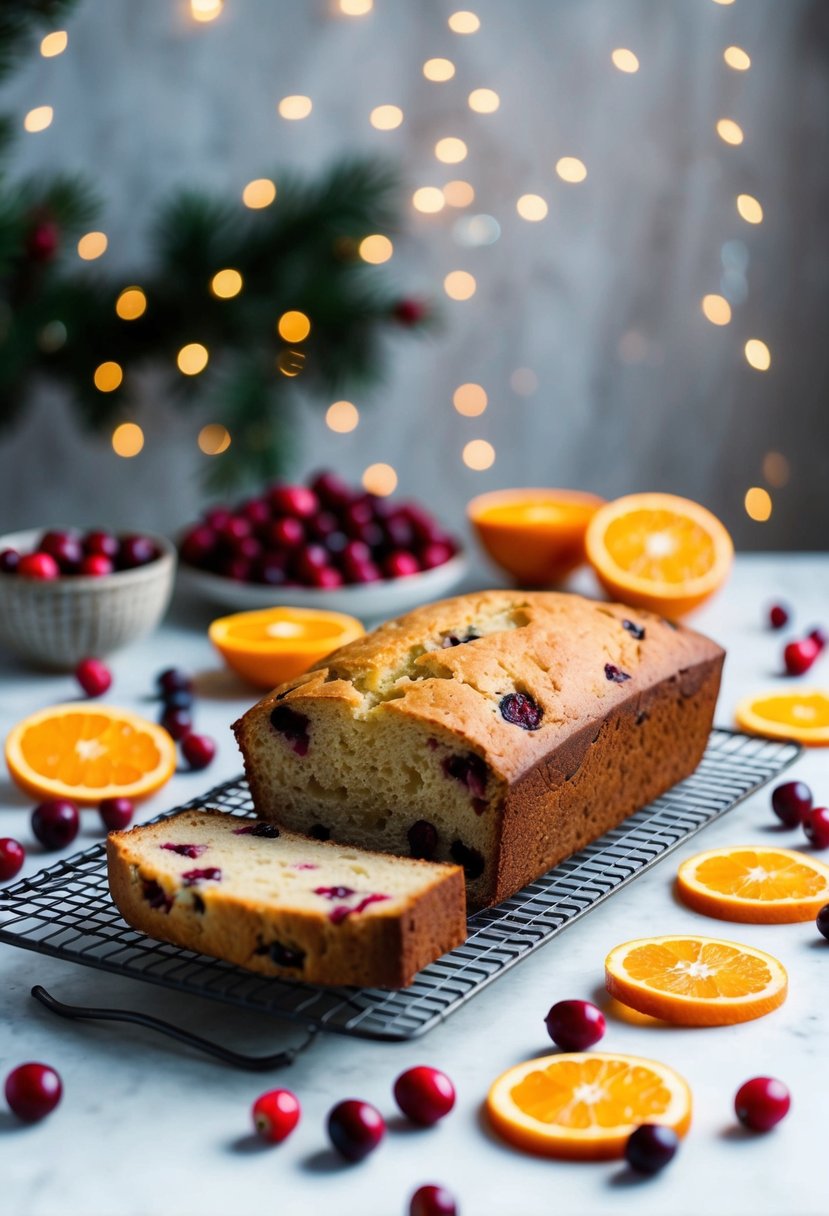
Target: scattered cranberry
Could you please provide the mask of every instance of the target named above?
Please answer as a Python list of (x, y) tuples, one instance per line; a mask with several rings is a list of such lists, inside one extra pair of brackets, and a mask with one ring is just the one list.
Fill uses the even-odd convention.
[(60, 1077), (56, 1071), (45, 1064), (31, 1062), (22, 1064), (9, 1073), (5, 1082), (5, 1097), (10, 1108), (17, 1117), (26, 1122), (35, 1122), (50, 1114), (60, 1102), (62, 1094), (62, 1085)]
[(259, 1096), (253, 1105), (252, 1112), (255, 1129), (262, 1139), (272, 1143), (280, 1143), (288, 1137), (299, 1122), (301, 1110), (297, 1097), (288, 1089), (274, 1089)]
[(192, 692), (193, 684), (189, 674), (179, 668), (169, 668), (161, 672), (157, 678), (157, 685), (160, 695), (165, 698), (173, 692), (184, 691)]
[(118, 564), (121, 569), (129, 569), (143, 566), (155, 560), (159, 555), (153, 542), (147, 537), (140, 535), (131, 535), (122, 538), (119, 548), (118, 557)]
[(51, 851), (59, 850), (73, 842), (78, 833), (80, 821), (78, 810), (74, 802), (67, 799), (55, 799), (45, 801), (37, 806), (33, 812), (31, 822), (34, 835), (46, 850)]
[(829, 940), (829, 904), (825, 904), (819, 911), (816, 919), (816, 923), (818, 930), (825, 939)]
[(396, 302), (392, 309), (392, 314), (399, 323), (407, 327), (419, 324), (428, 317), (428, 305), (421, 300), (404, 298)]
[(75, 677), (82, 689), (88, 697), (97, 697), (103, 695), (110, 687), (112, 683), (112, 676), (107, 666), (100, 660), (93, 658), (87, 658), (78, 663), (75, 669)]
[(357, 1162), (365, 1158), (378, 1147), (385, 1133), (385, 1122), (377, 1109), (366, 1102), (354, 1099), (339, 1102), (328, 1114), (327, 1127), (329, 1136), (335, 1148), (343, 1157), (352, 1162)]
[(131, 799), (124, 797), (113, 797), (102, 800), (99, 806), (99, 813), (104, 826), (109, 831), (119, 831), (128, 827), (132, 820), (134, 812), (134, 805)]
[(829, 643), (829, 633), (822, 627), (818, 626), (809, 631), (808, 637), (818, 645), (820, 653), (824, 650)]
[(784, 649), (784, 662), (787, 674), (793, 676), (800, 676), (810, 669), (820, 652), (820, 647), (813, 638), (809, 637), (789, 644)]
[(395, 550), (384, 559), (382, 567), (384, 575), (388, 578), (397, 578), (410, 576), (419, 572), (420, 564), (414, 554), (405, 550)]
[(51, 555), (41, 552), (35, 552), (21, 556), (17, 566), (17, 573), (22, 576), (45, 581), (51, 581), (60, 577), (60, 569), (58, 563)]
[(94, 530), (87, 533), (83, 538), (82, 542), (84, 553), (89, 556), (103, 556), (113, 560), (117, 557), (120, 545), (116, 536), (102, 530)]
[(293, 516), (299, 518), (308, 518), (316, 514), (319, 510), (319, 501), (316, 494), (309, 487), (285, 485), (274, 487), (270, 494), (270, 503), (272, 510), (276, 513)]
[(91, 554), (82, 558), (78, 572), (83, 576), (94, 577), (102, 577), (113, 573), (114, 569), (114, 563), (110, 558), (102, 554)]
[(175, 741), (181, 741), (192, 732), (193, 721), (189, 709), (166, 705), (159, 721), (161, 725)]
[(216, 752), (216, 742), (208, 736), (190, 733), (181, 742), (181, 751), (191, 770), (200, 770), (206, 768), (212, 761)]
[(628, 1138), (624, 1154), (627, 1164), (636, 1172), (647, 1175), (653, 1175), (661, 1171), (674, 1157), (679, 1145), (679, 1138), (672, 1128), (657, 1124), (643, 1124), (635, 1129)]
[(815, 848), (822, 849), (829, 847), (829, 807), (816, 807), (807, 812), (803, 820), (803, 830), (808, 840)]
[(6, 837), (0, 839), (0, 882), (6, 882), (15, 877), (21, 869), (25, 859), (25, 850), (15, 839)]
[(783, 604), (773, 604), (769, 610), (769, 624), (772, 629), (778, 630), (784, 627), (790, 621), (790, 611)]
[(584, 1000), (572, 999), (560, 1001), (553, 1005), (544, 1020), (550, 1037), (563, 1051), (583, 1051), (597, 1043), (604, 1035), (606, 1028), (605, 1017), (596, 1005)]
[(457, 1216), (457, 1205), (452, 1195), (440, 1185), (429, 1184), (420, 1187), (411, 1197), (409, 1211), (409, 1216)]
[(754, 1131), (768, 1131), (784, 1118), (790, 1109), (791, 1099), (788, 1088), (781, 1081), (768, 1077), (755, 1077), (742, 1085), (737, 1092), (734, 1103), (736, 1115), (742, 1124)]
[(15, 549), (8, 548), (0, 551), (0, 572), (5, 573), (16, 573), (18, 569), (20, 558), (19, 554)]
[(785, 826), (793, 828), (800, 824), (812, 806), (813, 798), (811, 789), (803, 781), (790, 781), (777, 786), (772, 793), (772, 807), (774, 812)]
[(426, 1066), (416, 1066), (402, 1073), (395, 1081), (393, 1091), (395, 1100), (403, 1113), (414, 1122), (426, 1126), (434, 1125), (454, 1108), (456, 1095), (452, 1081), (442, 1071)]

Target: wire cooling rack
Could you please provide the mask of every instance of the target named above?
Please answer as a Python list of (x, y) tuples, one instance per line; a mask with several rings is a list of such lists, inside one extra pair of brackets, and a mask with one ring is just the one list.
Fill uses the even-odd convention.
[[(398, 991), (321, 987), (258, 975), (179, 947), (156, 941), (128, 927), (109, 898), (104, 845), (100, 843), (0, 892), (0, 941), (59, 958), (255, 1010), (341, 1034), (389, 1041), (410, 1039), (430, 1029), (495, 979), (591, 908), (786, 768), (797, 756), (801, 748), (715, 728), (699, 768), (689, 778), (504, 903), (470, 916), (468, 941), (422, 971), (410, 988)], [(240, 778), (217, 787), (178, 810), (207, 805), (238, 815), (251, 814), (252, 804), (246, 783)]]

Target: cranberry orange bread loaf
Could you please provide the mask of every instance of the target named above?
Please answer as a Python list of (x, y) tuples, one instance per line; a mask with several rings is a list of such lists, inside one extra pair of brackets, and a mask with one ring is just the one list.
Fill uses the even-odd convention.
[(308, 673), (275, 689), (234, 725), (257, 813), (292, 829), (413, 857), (456, 861), (466, 870), (468, 905), (478, 908), (504, 899), (692, 772), (701, 758), (711, 726), (724, 654), (711, 640), (650, 613), (561, 593), (493, 591), (457, 597), (418, 609), (335, 651)]
[(190, 810), (149, 825), (110, 834), (107, 841), (108, 874), (112, 897), (127, 922), (148, 935), (235, 963), (252, 971), (324, 984), (395, 987), (409, 985), (419, 970), (466, 939), (464, 877), (458, 867), (395, 858), (299, 837), (271, 824), (218, 812)]

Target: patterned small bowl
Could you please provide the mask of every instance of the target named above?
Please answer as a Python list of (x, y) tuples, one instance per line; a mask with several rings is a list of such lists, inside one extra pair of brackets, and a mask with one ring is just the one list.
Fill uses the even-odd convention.
[[(172, 595), (177, 553), (169, 539), (144, 532), (155, 545), (160, 557), (146, 565), (101, 576), (68, 576), (49, 581), (0, 573), (0, 643), (32, 664), (69, 671), (84, 657), (104, 657), (151, 631), (161, 619)], [(30, 553), (45, 529), (33, 529), (0, 536), (0, 550), (10, 548)]]

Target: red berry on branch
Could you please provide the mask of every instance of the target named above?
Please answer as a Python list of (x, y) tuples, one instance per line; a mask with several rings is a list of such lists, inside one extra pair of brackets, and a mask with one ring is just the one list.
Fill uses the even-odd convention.
[(52, 220), (40, 220), (30, 229), (26, 239), (26, 254), (31, 261), (38, 263), (47, 263), (52, 260), (58, 251), (60, 243), (60, 232), (58, 227)]
[(427, 317), (429, 313), (428, 305), (423, 301), (410, 298), (405, 298), (396, 302), (392, 311), (393, 318), (401, 324), (407, 326), (414, 326), (423, 322)]

